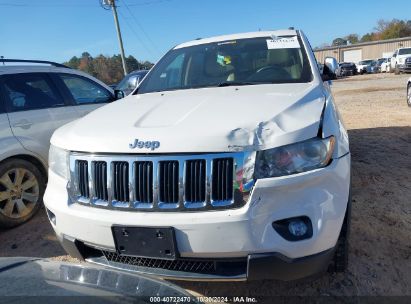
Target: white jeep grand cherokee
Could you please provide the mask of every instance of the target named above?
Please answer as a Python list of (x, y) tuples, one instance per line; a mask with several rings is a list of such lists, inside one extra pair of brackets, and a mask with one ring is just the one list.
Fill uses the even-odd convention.
[(166, 277), (197, 280), (296, 279), (329, 269), (343, 271), (347, 262), (347, 243), (350, 203), (350, 154), (347, 134), (336, 108), (327, 82), (321, 80), (334, 73), (336, 60), (326, 60), (324, 75), (320, 75), (314, 55), (304, 34), (296, 29), (230, 35), (192, 41), (175, 46), (154, 67), (135, 91), (121, 102), (108, 105), (56, 131), (51, 140), (49, 180), (44, 199), (50, 221), (63, 246), (70, 255), (100, 264)]

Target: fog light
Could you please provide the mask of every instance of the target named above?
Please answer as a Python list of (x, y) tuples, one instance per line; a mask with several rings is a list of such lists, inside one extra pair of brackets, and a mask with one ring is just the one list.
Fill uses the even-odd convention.
[(300, 220), (292, 220), (294, 221), (290, 221), (288, 225), (288, 229), (291, 234), (298, 237), (302, 236), (306, 234), (308, 229), (306, 224), (302, 221)]
[(313, 234), (312, 223), (309, 217), (305, 216), (299, 216), (301, 217), (296, 217), (279, 220), (272, 223), (272, 225), (276, 232), (282, 236), (285, 239), (289, 241), (298, 241), (311, 238)]

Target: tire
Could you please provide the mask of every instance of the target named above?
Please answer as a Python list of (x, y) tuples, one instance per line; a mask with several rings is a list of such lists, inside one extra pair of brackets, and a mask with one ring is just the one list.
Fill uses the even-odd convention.
[(37, 167), (31, 163), (27, 161), (19, 159), (10, 159), (0, 164), (0, 227), (9, 228), (22, 224), (28, 220), (40, 209), (45, 189), (45, 178)]
[(345, 217), (343, 223), (337, 243), (335, 250), (334, 257), (330, 266), (329, 272), (334, 273), (339, 273), (343, 272), (347, 269), (348, 265), (348, 257), (349, 241), (348, 243), (350, 231), (351, 213), (351, 196), (350, 194)]
[(411, 106), (411, 83), (409, 83), (407, 87), (407, 103), (410, 108)]
[(396, 64), (395, 69), (394, 71), (395, 75), (399, 75), (400, 73), (400, 71), (397, 65)]

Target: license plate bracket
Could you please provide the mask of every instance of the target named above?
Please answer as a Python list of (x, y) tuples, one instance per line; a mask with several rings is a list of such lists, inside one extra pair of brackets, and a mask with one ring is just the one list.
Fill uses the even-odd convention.
[(173, 227), (138, 227), (120, 226), (116, 225), (111, 227), (117, 252), (122, 255), (151, 258), (157, 258), (171, 260), (175, 260), (178, 256), (178, 250), (176, 245), (175, 232)]

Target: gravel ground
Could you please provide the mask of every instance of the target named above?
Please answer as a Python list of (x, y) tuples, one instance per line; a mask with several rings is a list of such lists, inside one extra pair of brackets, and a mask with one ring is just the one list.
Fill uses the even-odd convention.
[[(315, 296), (320, 295), (411, 295), (411, 108), (407, 108), (405, 88), (407, 75), (378, 74), (357, 76), (335, 81), (332, 88), (341, 114), (349, 132), (352, 156), (353, 177), (352, 186), (353, 201), (352, 212), (352, 220), (348, 270), (345, 274), (331, 275), (327, 274), (315, 279), (289, 283), (268, 281), (244, 283), (198, 283), (176, 282), (181, 286), (197, 294), (212, 296), (230, 296), (303, 295)], [(36, 256), (61, 260), (76, 261), (67, 256), (57, 242), (43, 209), (29, 222), (19, 227), (6, 231), (0, 231), (0, 256)]]

